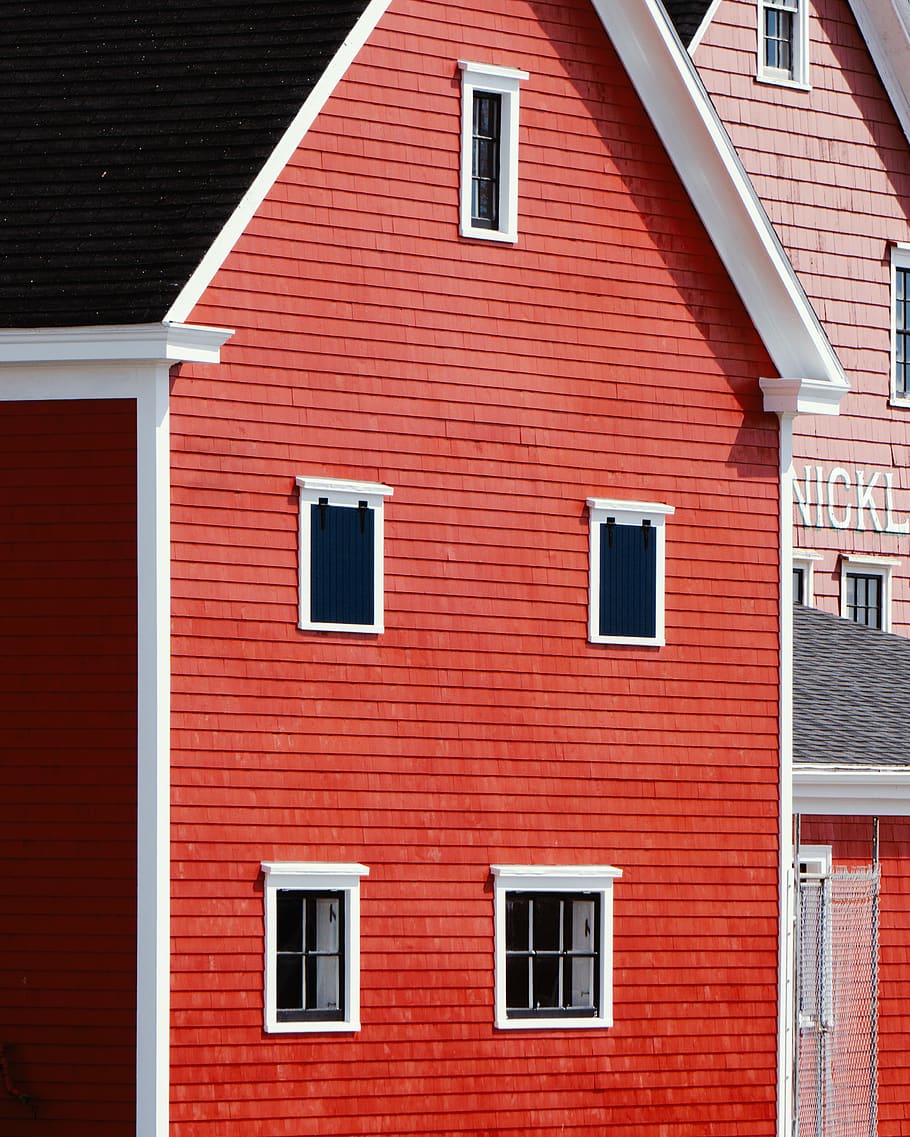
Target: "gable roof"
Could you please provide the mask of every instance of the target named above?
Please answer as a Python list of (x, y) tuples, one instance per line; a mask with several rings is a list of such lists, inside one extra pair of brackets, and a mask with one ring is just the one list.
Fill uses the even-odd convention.
[(683, 44), (688, 46), (699, 29), (712, 3), (712, 0), (663, 0), (664, 6)]
[(28, 0), (0, 9), (0, 75), (4, 91), (0, 135), (4, 172), (0, 185), (0, 326), (16, 327), (159, 322), (367, 6), (368, 0), (213, 0), (202, 6), (177, 0), (97, 0), (91, 5), (59, 5), (50, 0)]
[(794, 605), (794, 759), (799, 765), (870, 767), (910, 767), (910, 737), (907, 730), (907, 691), (910, 686), (910, 639), (868, 628), (810, 607)]

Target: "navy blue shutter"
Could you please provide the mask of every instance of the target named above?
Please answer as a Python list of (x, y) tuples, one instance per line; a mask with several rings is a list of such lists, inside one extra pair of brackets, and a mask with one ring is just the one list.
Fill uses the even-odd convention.
[(600, 610), (599, 631), (600, 635), (648, 638), (656, 636), (657, 535), (654, 525), (604, 523), (600, 527)]
[(311, 620), (315, 623), (370, 625), (374, 623), (374, 512), (373, 508), (336, 506), (315, 503), (311, 508)]

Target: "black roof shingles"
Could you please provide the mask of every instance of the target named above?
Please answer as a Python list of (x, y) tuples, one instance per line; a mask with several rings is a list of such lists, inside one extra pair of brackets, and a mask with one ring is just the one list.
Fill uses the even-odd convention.
[(663, 0), (664, 6), (667, 11), (680, 39), (684, 45), (688, 46), (700, 26), (711, 4), (711, 0)]
[(366, 6), (367, 0), (215, 0), (191, 6), (183, 0), (88, 0), (62, 6), (51, 0), (19, 3), (0, 5), (0, 148), (4, 156), (0, 188), (0, 327), (24, 327), (135, 323), (161, 320)]
[(799, 765), (906, 766), (910, 763), (907, 720), (907, 692), (910, 687), (910, 639), (868, 628), (807, 606), (794, 605), (794, 759)]

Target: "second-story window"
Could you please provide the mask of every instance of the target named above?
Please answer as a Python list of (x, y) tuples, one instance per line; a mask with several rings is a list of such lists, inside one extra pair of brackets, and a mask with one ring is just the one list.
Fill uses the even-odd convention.
[(471, 220), (473, 225), (484, 228), (497, 229), (499, 222), (501, 123), (502, 95), (486, 92), (475, 92), (473, 100), (473, 152)]
[(904, 406), (910, 405), (910, 249), (903, 247), (893, 247), (891, 256), (892, 340), (891, 344), (892, 366), (891, 398), (894, 403)]
[(807, 0), (759, 0), (759, 77), (766, 81), (804, 86), (808, 81), (808, 35)]

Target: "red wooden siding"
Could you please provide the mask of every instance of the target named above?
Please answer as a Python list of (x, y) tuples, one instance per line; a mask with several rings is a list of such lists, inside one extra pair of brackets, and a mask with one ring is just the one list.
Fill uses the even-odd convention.
[[(907, 1011), (910, 988), (908, 967), (910, 954), (910, 820), (885, 818), (880, 821), (879, 850), (881, 873), (879, 982), (879, 1055), (878, 1060), (879, 1106), (878, 1137), (903, 1137), (910, 1122), (910, 1018)], [(830, 845), (835, 866), (872, 864), (872, 818), (812, 818), (802, 820), (802, 840), (804, 844)]]
[[(771, 1135), (774, 1115), (777, 916), (777, 423), (761, 412), (757, 381), (771, 366), (588, 4), (482, 3), (394, 3), (191, 318), (237, 329), (218, 370), (185, 367), (173, 387), (174, 691), (173, 1137), (386, 1134), (663, 1134), (667, 1137)], [(624, 871), (616, 892), (615, 1026), (612, 1030), (494, 1031), (491, 863), (614, 864)], [(262, 860), (362, 861), (372, 870), (362, 886), (362, 1032), (353, 1036), (262, 1034)], [(387, 482), (396, 492), (386, 504), (386, 631), (381, 637), (301, 632), (297, 629), (296, 474)], [(587, 644), (587, 495), (667, 502), (667, 648), (612, 648)], [(520, 237), (516, 248), (457, 238), (458, 58), (528, 69), (522, 91)]]
[(0, 417), (0, 523), (3, 533), (0, 683), (3, 729), (0, 738), (0, 892), (0, 1036), (13, 1085), (33, 1098), (36, 1114), (0, 1088), (0, 1131), (6, 1137), (126, 1137), (135, 1130), (135, 857), (136, 763), (135, 408), (131, 402), (71, 402), (42, 404), (4, 403)]
[[(806, 464), (855, 469), (895, 471), (895, 507), (902, 521), (910, 515), (910, 410), (890, 407), (890, 243), (910, 241), (910, 148), (877, 75), (846, 0), (814, 0), (810, 7), (810, 92), (755, 82), (756, 0), (724, 0), (695, 55), (696, 64), (802, 282), (846, 370), (852, 388), (837, 419), (810, 417), (796, 419), (795, 466), (800, 473)], [(794, 511), (796, 543), (825, 553), (814, 574), (819, 607), (839, 612), (840, 572), (837, 556), (841, 551), (906, 557), (906, 537), (865, 531), (805, 528)], [(910, 564), (894, 570), (894, 631), (910, 633)]]

